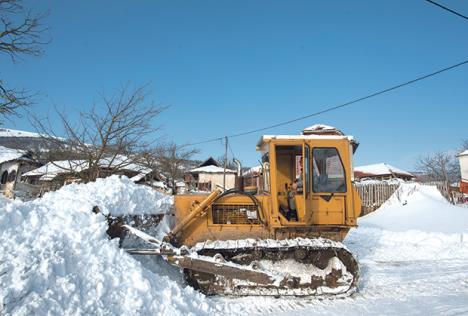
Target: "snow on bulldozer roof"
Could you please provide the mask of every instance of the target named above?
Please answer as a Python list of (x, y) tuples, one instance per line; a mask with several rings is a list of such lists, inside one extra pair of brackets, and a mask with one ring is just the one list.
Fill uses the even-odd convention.
[(310, 134), (312, 135), (263, 135), (258, 142), (256, 146), (257, 151), (266, 151), (266, 144), (272, 140), (304, 140), (319, 139), (340, 140), (345, 139), (353, 143), (357, 143), (353, 136), (326, 135)]
[(335, 135), (344, 136), (345, 134), (341, 131), (336, 128), (335, 127), (322, 124), (316, 124), (306, 128), (302, 131), (303, 136), (304, 135)]
[(346, 135), (341, 131), (334, 127), (328, 125), (320, 124), (316, 124), (311, 126), (304, 129), (300, 135), (263, 135), (257, 143), (256, 148), (257, 151), (264, 151), (267, 149), (265, 145), (268, 142), (275, 139), (278, 140), (299, 140), (322, 139), (327, 139), (334, 140), (345, 139), (353, 144), (353, 148), (357, 148), (359, 143), (354, 137), (350, 135)]

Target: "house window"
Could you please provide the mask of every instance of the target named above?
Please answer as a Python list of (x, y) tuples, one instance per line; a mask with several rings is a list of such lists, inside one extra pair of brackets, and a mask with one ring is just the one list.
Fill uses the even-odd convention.
[(6, 171), (5, 170), (2, 174), (1, 178), (1, 182), (0, 183), (2, 184), (6, 184), (8, 177), (8, 172)]
[(8, 176), (8, 182), (15, 182), (16, 178), (16, 170), (14, 170), (10, 172)]

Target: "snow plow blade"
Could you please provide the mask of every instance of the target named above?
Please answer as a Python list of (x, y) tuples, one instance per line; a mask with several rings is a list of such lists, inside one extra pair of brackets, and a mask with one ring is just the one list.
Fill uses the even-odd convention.
[(146, 255), (160, 255), (170, 264), (183, 269), (187, 282), (195, 288), (208, 295), (220, 294), (245, 296), (250, 295), (269, 295), (278, 296), (287, 295), (302, 296), (319, 295), (346, 296), (355, 292), (359, 273), (358, 264), (354, 257), (341, 243), (322, 238), (314, 239), (304, 239), (300, 238), (280, 241), (272, 240), (247, 240), (206, 242), (197, 245), (191, 249), (184, 247), (178, 248), (154, 238), (132, 227), (124, 226), (128, 231), (156, 247), (155, 248), (139, 249), (125, 249), (129, 254)]

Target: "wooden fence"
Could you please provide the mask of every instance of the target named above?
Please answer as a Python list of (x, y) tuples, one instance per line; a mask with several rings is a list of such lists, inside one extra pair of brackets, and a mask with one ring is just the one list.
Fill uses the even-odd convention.
[(360, 195), (362, 201), (361, 216), (369, 213), (374, 211), (381, 206), (384, 202), (388, 200), (393, 193), (397, 190), (400, 184), (375, 183), (371, 183), (367, 184), (356, 183), (355, 186)]

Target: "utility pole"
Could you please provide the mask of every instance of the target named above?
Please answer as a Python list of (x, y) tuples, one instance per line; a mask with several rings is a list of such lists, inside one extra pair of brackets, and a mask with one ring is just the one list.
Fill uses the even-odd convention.
[(228, 138), (229, 137), (225, 136), (225, 150), (224, 165), (223, 182), (223, 189), (225, 192), (226, 188), (226, 178), (227, 160), (228, 142)]

